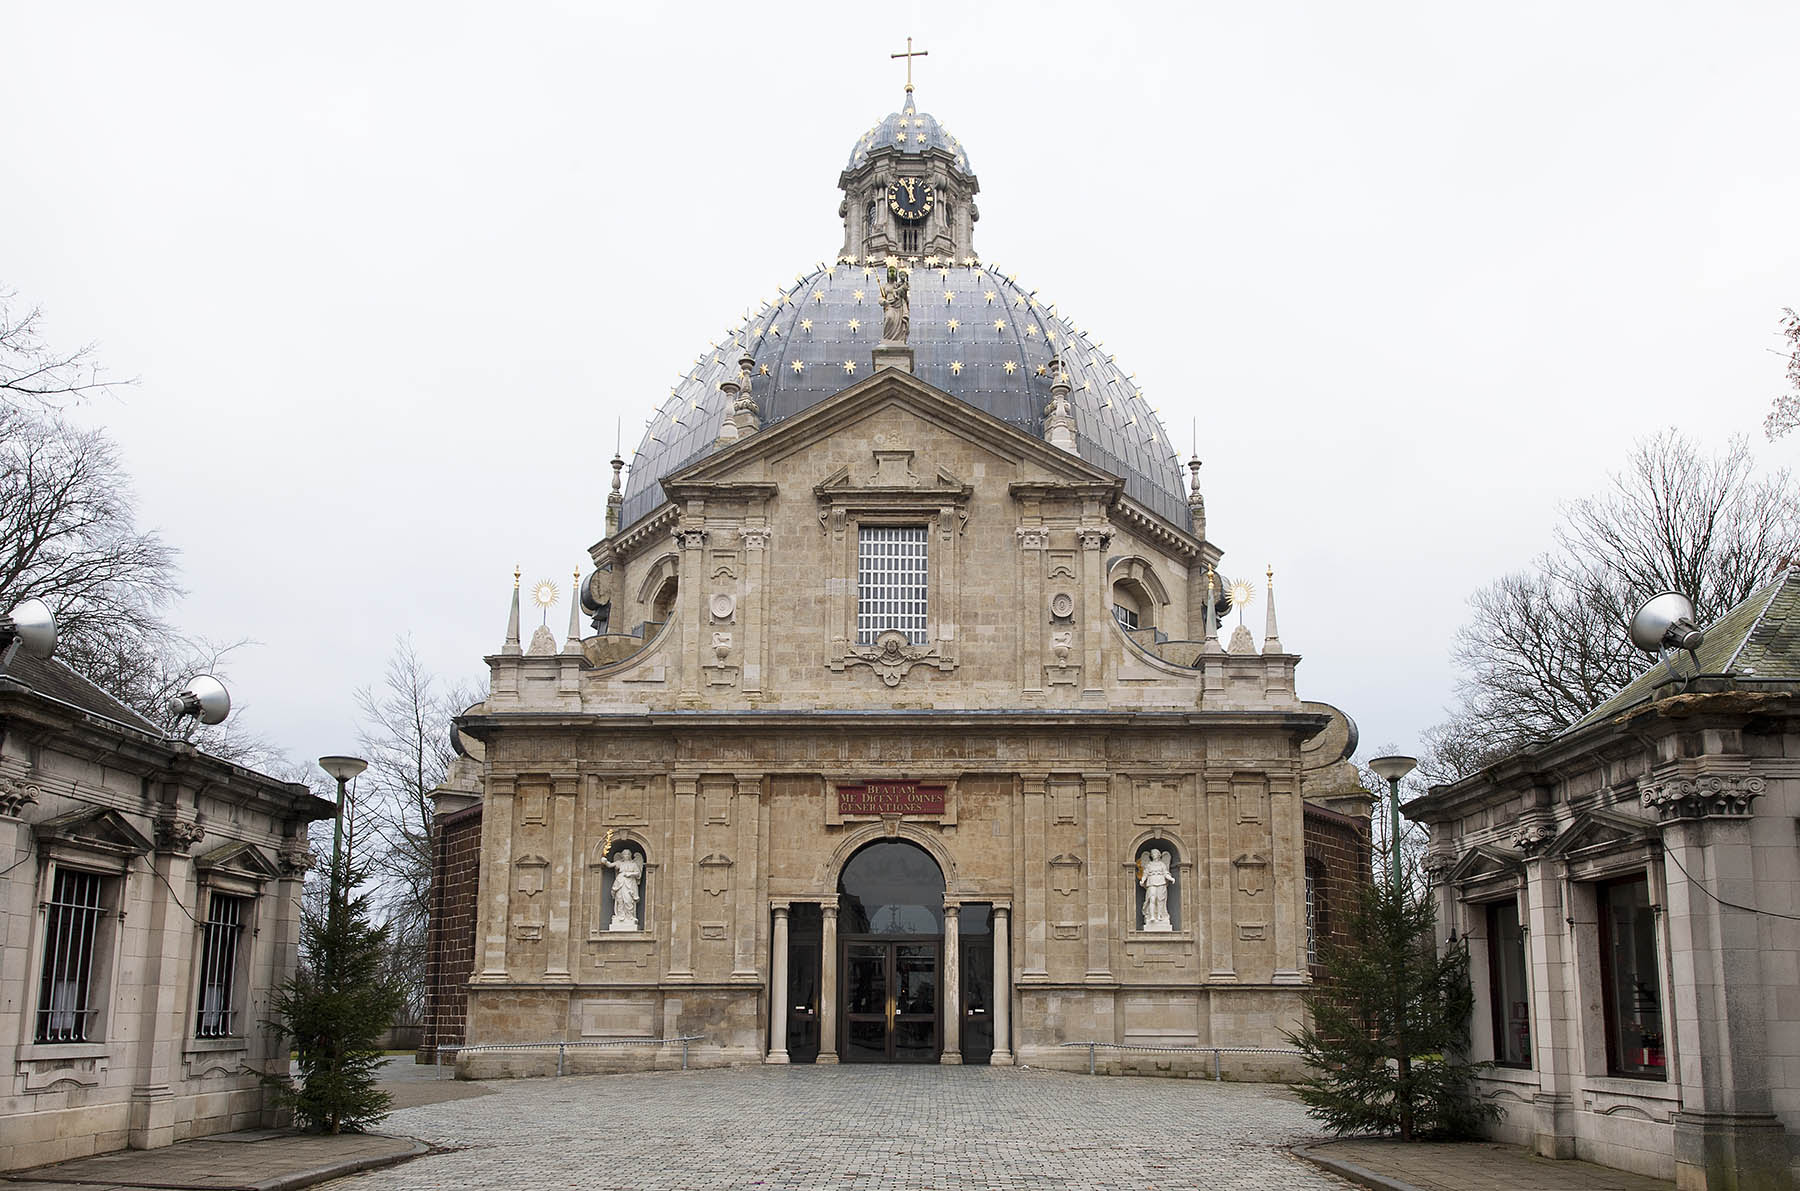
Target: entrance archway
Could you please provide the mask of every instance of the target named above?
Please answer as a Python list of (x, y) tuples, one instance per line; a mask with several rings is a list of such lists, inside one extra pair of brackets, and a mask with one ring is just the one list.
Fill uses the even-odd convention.
[(841, 1011), (839, 1015), (839, 1052), (843, 1062), (936, 1062), (942, 1052), (945, 966), (943, 951), (945, 878), (940, 866), (924, 848), (905, 840), (883, 839), (862, 847), (842, 866), (839, 881)]

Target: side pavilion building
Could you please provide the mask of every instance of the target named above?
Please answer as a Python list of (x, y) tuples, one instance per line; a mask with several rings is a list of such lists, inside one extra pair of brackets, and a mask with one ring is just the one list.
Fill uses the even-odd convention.
[[(1222, 641), (1218, 613), (1230, 605), (1192, 460), (1187, 481), (1166, 431), (1129, 376), (1067, 314), (974, 252), (978, 184), (966, 150), (907, 89), (903, 105), (859, 138), (840, 173), (842, 250), (774, 294), (697, 363), (654, 416), (625, 483), (619, 458), (582, 600), (596, 631), (521, 638), (519, 592), (486, 698), (456, 722), (467, 756), (442, 792), (427, 1047), (700, 1037), (699, 1062), (1086, 1062), (1063, 1042), (1274, 1047), (1299, 1016), (1314, 940), (1368, 866), (1367, 798), (1348, 763), (1355, 727), (1330, 706), (1302, 701), (1268, 593), (1260, 644), (1241, 623)], [(470, 1048), (458, 1064), (471, 1077), (543, 1069), (557, 1052)], [(600, 1049), (570, 1051), (571, 1067), (680, 1061), (676, 1054)], [(1240, 607), (1265, 577), (1238, 585)]]
[(1507, 1111), (1495, 1134), (1556, 1158), (1577, 1157), (1676, 1181), (1683, 1190), (1786, 1191), (1800, 1181), (1800, 666), (1800, 568), (1789, 568), (1707, 628), (1696, 658), (1655, 665), (1567, 731), (1405, 805), (1405, 813), (1431, 827), (1428, 860), (1441, 926), (1469, 941), (1475, 996), (1474, 1055), (1495, 1063), (1480, 1079), (1483, 1092)]

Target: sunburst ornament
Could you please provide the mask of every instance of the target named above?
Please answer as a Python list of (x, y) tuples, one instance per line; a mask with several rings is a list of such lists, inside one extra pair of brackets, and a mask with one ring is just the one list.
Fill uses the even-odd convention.
[(1240, 626), (1243, 625), (1244, 607), (1255, 597), (1256, 587), (1252, 582), (1246, 579), (1241, 579), (1232, 583), (1228, 590), (1231, 607), (1238, 612)]
[(531, 597), (534, 604), (541, 608), (541, 621), (547, 622), (547, 611), (559, 601), (560, 593), (558, 586), (553, 580), (543, 579), (534, 584)]

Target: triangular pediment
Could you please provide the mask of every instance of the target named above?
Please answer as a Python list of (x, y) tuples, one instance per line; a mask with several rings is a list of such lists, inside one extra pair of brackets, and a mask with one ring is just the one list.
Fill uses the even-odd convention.
[(1612, 812), (1595, 810), (1581, 813), (1545, 849), (1545, 857), (1569, 859), (1583, 854), (1629, 848), (1640, 844), (1656, 835), (1654, 823)]
[[(947, 433), (962, 437), (993, 453), (1038, 470), (1053, 482), (1103, 485), (1122, 492), (1123, 480), (907, 373), (886, 368), (875, 375), (664, 478), (663, 487), (673, 500), (685, 488), (699, 495), (715, 485), (728, 485), (763, 471), (759, 464), (780, 460), (886, 408), (899, 407)], [(964, 487), (964, 480), (933, 464), (930, 472), (918, 476), (921, 486)], [(819, 486), (863, 486), (848, 467), (833, 472)]]
[(231, 841), (194, 858), (194, 864), (197, 869), (208, 872), (225, 872), (258, 880), (271, 879), (280, 876), (280, 870), (259, 848), (247, 842)]
[(1490, 845), (1477, 845), (1461, 858), (1449, 872), (1447, 880), (1456, 884), (1479, 882), (1501, 877), (1515, 876), (1523, 872), (1523, 854)]
[(40, 842), (67, 845), (122, 857), (141, 855), (151, 851), (152, 842), (135, 829), (123, 815), (111, 808), (86, 806), (34, 825), (33, 833)]

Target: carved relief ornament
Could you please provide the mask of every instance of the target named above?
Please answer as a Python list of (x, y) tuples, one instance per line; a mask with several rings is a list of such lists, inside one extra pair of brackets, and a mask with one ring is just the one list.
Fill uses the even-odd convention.
[(1705, 774), (1693, 777), (1677, 777), (1648, 784), (1640, 788), (1640, 800), (1643, 806), (1656, 812), (1663, 822), (1712, 817), (1749, 817), (1753, 800), (1764, 792), (1767, 783), (1762, 777)]
[(37, 803), (41, 790), (36, 786), (14, 778), (0, 777), (0, 815), (15, 817), (19, 815), (25, 806)]
[(1519, 825), (1513, 837), (1514, 846), (1529, 857), (1534, 855), (1553, 839), (1557, 833), (1555, 827), (1550, 823), (1540, 820), (1527, 820)]
[(953, 668), (940, 657), (937, 645), (925, 646), (913, 645), (903, 632), (888, 630), (877, 636), (872, 645), (850, 645), (842, 658), (829, 663), (833, 671), (864, 665), (869, 666), (887, 687), (895, 687), (914, 666), (928, 664), (940, 669)]
[(194, 845), (205, 838), (206, 832), (203, 826), (197, 822), (185, 821), (169, 815), (156, 819), (154, 832), (156, 846), (159, 851), (185, 853)]

